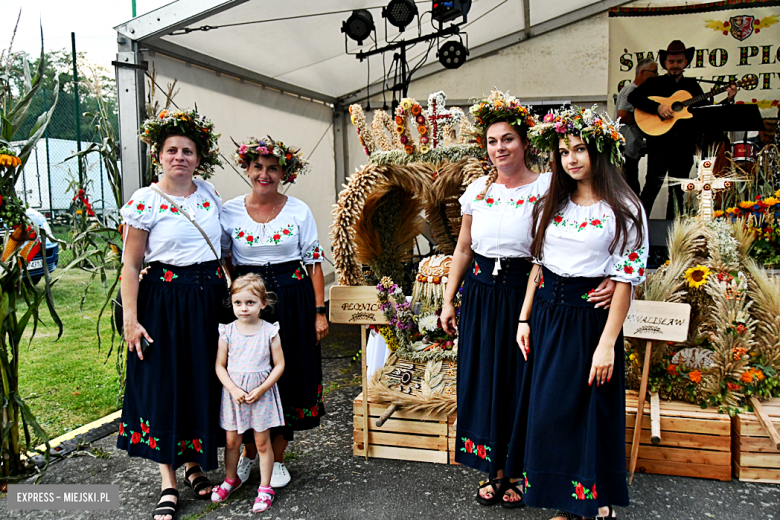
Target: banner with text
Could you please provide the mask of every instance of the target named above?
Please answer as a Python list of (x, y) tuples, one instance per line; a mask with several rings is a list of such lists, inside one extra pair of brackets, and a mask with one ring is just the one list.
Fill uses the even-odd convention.
[[(713, 3), (670, 7), (626, 8), (610, 9), (609, 98), (610, 113), (614, 112), (615, 94), (635, 76), (636, 63), (647, 56), (658, 61), (658, 49), (665, 49), (672, 40), (682, 40), (687, 47), (696, 48), (693, 59), (685, 73), (686, 76), (715, 81), (735, 81), (748, 77), (756, 79), (756, 85), (748, 89), (740, 90), (736, 97), (737, 103), (753, 103), (758, 105), (763, 117), (776, 117), (780, 99), (780, 1), (739, 1), (730, 0)], [(711, 89), (712, 84), (702, 83), (702, 88), (705, 92)], [(725, 93), (715, 98), (718, 103)], [(665, 71), (659, 66), (659, 74)]]

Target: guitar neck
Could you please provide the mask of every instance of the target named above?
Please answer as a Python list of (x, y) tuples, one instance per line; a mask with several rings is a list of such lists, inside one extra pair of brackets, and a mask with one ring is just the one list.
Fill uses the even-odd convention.
[(694, 104), (724, 92), (727, 91), (730, 85), (724, 85), (713, 90), (709, 92), (701, 94), (697, 96), (691, 98), (683, 102), (683, 106), (687, 107)]

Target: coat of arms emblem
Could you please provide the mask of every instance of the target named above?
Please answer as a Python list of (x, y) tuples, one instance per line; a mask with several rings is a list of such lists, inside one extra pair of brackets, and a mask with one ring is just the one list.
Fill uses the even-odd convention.
[(738, 16), (730, 17), (730, 33), (736, 40), (742, 41), (749, 37), (753, 33), (755, 16), (750, 15), (742, 15)]

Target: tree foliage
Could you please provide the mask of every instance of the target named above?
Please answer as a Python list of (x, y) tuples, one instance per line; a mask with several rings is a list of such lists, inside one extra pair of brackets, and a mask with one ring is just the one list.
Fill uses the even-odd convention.
[[(54, 90), (58, 89), (59, 99), (47, 131), (47, 137), (71, 140), (76, 140), (76, 103), (74, 94), (75, 86), (73, 75), (72, 55), (70, 51), (64, 49), (44, 53), (44, 66), (40, 89), (33, 98), (27, 116), (18, 131), (25, 136), (34, 125), (38, 115), (49, 109), (54, 101)], [(106, 68), (90, 62), (84, 53), (77, 53), (77, 66), (79, 77), (79, 97), (81, 141), (100, 142), (100, 137), (90, 119), (82, 114), (103, 112), (107, 114), (110, 123), (114, 128), (118, 127), (117, 95), (115, 82)], [(33, 59), (24, 52), (13, 54), (10, 64), (10, 72), (9, 76), (11, 91), (17, 94), (24, 91), (24, 71), (26, 62), (29, 69), (37, 70), (41, 57)], [(99, 106), (98, 97), (101, 98), (103, 106)]]

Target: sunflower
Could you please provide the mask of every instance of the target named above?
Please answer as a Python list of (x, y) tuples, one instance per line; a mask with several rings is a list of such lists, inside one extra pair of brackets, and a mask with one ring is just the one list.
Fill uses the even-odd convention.
[(690, 288), (698, 288), (706, 284), (707, 279), (711, 271), (707, 266), (697, 265), (697, 266), (689, 268), (685, 273), (684, 277)]

